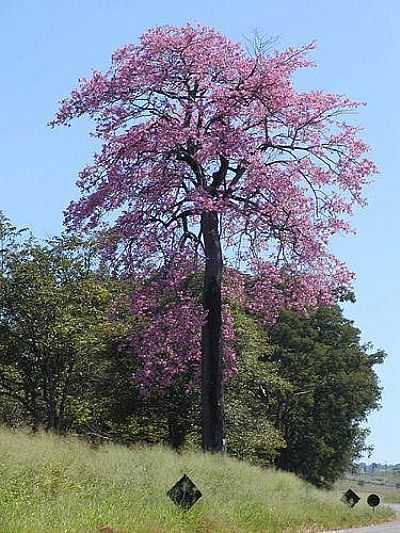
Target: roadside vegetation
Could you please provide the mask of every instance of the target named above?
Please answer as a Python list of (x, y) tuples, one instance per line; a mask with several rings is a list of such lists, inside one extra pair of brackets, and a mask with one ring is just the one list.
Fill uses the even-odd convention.
[[(145, 443), (166, 445), (178, 450), (187, 447), (199, 450), (201, 431), (199, 372), (198, 364), (165, 387), (154, 387), (144, 396), (136, 377), (144, 370), (139, 341), (147, 326), (132, 310), (131, 302), (136, 282), (113, 275), (109, 264), (98, 253), (98, 242), (61, 237), (38, 243), (29, 232), (18, 229), (0, 212), (0, 423), (13, 428), (26, 427), (62, 434), (75, 433), (121, 444)], [(317, 486), (330, 487), (365, 450), (365, 420), (370, 412), (380, 406), (381, 390), (375, 368), (384, 361), (385, 353), (362, 344), (360, 332), (342, 313), (339, 305), (322, 307), (307, 316), (301, 316), (292, 311), (283, 311), (273, 328), (267, 329), (257, 315), (250, 313), (237, 302), (229, 301), (233, 323), (237, 373), (225, 383), (227, 454), (259, 466), (275, 466), (295, 474)], [(188, 281), (192, 293), (200, 297), (201, 278), (193, 277)], [(167, 306), (173, 295), (165, 293), (163, 297)]]
[[(312, 531), (384, 521), (392, 517), (390, 510), (380, 509), (374, 513), (363, 502), (351, 510), (338, 499), (335, 493), (316, 488), (291, 474), (253, 466), (229, 457), (213, 456), (190, 452), (180, 454), (159, 446), (128, 448), (110, 444), (94, 449), (72, 437), (65, 439), (40, 433), (35, 435), (2, 429), (0, 433), (0, 532), (5, 533), (91, 533), (109, 527), (109, 531), (142, 533), (205, 532), (266, 532), (270, 533)], [(182, 511), (173, 504), (166, 495), (167, 490), (181, 477), (185, 473), (197, 484), (203, 495), (190, 511)]]

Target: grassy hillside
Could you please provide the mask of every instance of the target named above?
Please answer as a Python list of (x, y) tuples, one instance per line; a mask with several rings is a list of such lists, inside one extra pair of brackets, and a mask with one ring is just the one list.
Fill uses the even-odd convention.
[[(319, 491), (290, 474), (263, 470), (228, 458), (195, 454), (177, 455), (169, 450), (158, 447), (128, 449), (110, 445), (94, 450), (72, 439), (62, 440), (44, 435), (31, 436), (0, 430), (0, 533), (68, 533), (73, 532), (86, 533), (102, 531), (154, 533), (195, 532), (221, 533), (228, 532), (312, 532), (339, 526), (365, 524), (390, 518), (390, 511), (382, 509), (374, 514), (364, 503), (351, 510), (338, 501), (337, 494)], [(184, 472), (196, 482), (204, 495), (190, 511), (180, 511), (166, 496), (166, 492)]]

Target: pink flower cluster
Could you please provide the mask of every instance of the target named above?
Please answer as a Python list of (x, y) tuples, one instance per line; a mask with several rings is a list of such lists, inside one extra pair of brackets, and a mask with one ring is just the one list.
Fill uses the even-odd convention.
[[(339, 232), (352, 232), (349, 220), (355, 206), (365, 206), (363, 191), (377, 168), (366, 156), (369, 147), (359, 138), (359, 129), (345, 122), (345, 115), (360, 106), (343, 96), (316, 91), (300, 92), (293, 85), (293, 75), (298, 69), (313, 66), (308, 56), (314, 42), (302, 48), (266, 54), (260, 52), (250, 55), (239, 45), (211, 28), (189, 24), (182, 27), (157, 27), (145, 33), (138, 44), (129, 44), (113, 54), (111, 67), (106, 73), (95, 72), (63, 101), (52, 125), (69, 124), (73, 118), (86, 115), (95, 121), (94, 135), (103, 141), (103, 148), (81, 173), (78, 183), (82, 198), (71, 204), (66, 214), (66, 222), (70, 228), (108, 229), (110, 253), (121, 260), (129, 272), (146, 281), (136, 293), (133, 309), (146, 323), (142, 337), (135, 340), (134, 348), (143, 360), (143, 370), (138, 378), (145, 388), (154, 382), (172, 384), (175, 378), (198, 364), (200, 356), (199, 339), (204, 316), (201, 304), (186, 291), (177, 258), (184, 255), (191, 265), (186, 274), (204, 264), (204, 243), (201, 228), (201, 213), (212, 211), (218, 214), (221, 240), (226, 260), (233, 268), (253, 277), (250, 284), (226, 282), (226, 298), (237, 288), (237, 296), (246, 300), (249, 309), (262, 315), (266, 322), (272, 321), (283, 306), (304, 310), (319, 304), (333, 302), (336, 288), (350, 283), (352, 275), (329, 252), (330, 239)], [(234, 368), (233, 327), (226, 311), (225, 318), (227, 368)], [(159, 272), (168, 265), (168, 283), (174, 283), (175, 298), (159, 304), (173, 288), (148, 279), (151, 272)]]
[[(138, 333), (132, 337), (133, 350), (142, 363), (142, 367), (133, 378), (145, 393), (154, 388), (160, 391), (167, 390), (179, 379), (185, 383), (186, 389), (190, 390), (199, 383), (201, 368), (201, 332), (206, 316), (201, 304), (201, 298), (196, 288), (190, 288), (190, 282), (197, 273), (193, 270), (193, 266), (186, 256), (177, 256), (168, 266), (159, 271), (151, 278), (147, 278), (136, 288), (132, 297), (132, 312), (141, 324)], [(225, 377), (229, 378), (236, 373), (235, 340), (233, 320), (228, 308), (225, 304), (223, 312), (223, 323), (225, 370)]]

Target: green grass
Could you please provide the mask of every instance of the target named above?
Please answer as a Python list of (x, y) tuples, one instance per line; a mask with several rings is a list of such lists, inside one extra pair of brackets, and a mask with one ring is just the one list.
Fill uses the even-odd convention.
[[(68, 533), (72, 532), (87, 533), (99, 531), (106, 525), (113, 529), (107, 531), (148, 533), (201, 532), (216, 533), (235, 532), (314, 532), (326, 529), (383, 521), (393, 516), (389, 510), (381, 509), (374, 514), (364, 503), (351, 511), (337, 499), (337, 494), (317, 490), (290, 474), (257, 468), (229, 458), (191, 453), (180, 455), (161, 447), (131, 449), (110, 445), (94, 450), (72, 438), (63, 440), (45, 435), (32, 436), (0, 430), (0, 533)], [(184, 472), (196, 482), (204, 495), (190, 511), (180, 511), (166, 496), (166, 492)]]

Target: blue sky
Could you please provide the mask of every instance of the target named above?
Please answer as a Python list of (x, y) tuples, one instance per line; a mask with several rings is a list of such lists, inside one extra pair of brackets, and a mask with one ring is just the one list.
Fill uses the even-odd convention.
[(62, 211), (77, 194), (74, 183), (78, 171), (91, 157), (93, 146), (88, 136), (88, 123), (75, 123), (71, 129), (48, 130), (46, 123), (53, 116), (59, 99), (70, 92), (78, 77), (89, 74), (92, 68), (105, 68), (114, 49), (129, 41), (134, 41), (148, 27), (163, 24), (182, 24), (188, 21), (208, 24), (239, 41), (256, 29), (267, 36), (279, 38), (276, 46), (301, 45), (314, 39), (318, 40), (318, 49), (312, 54), (319, 66), (298, 78), (298, 87), (323, 89), (343, 94), (368, 103), (356, 120), (366, 128), (365, 137), (374, 148), (373, 155), (381, 170), (381, 175), (368, 192), (369, 206), (355, 215), (354, 222), (359, 234), (335, 242), (335, 251), (358, 274), (355, 285), (357, 304), (346, 306), (346, 315), (354, 320), (363, 332), (363, 339), (386, 350), (389, 355), (379, 373), (384, 386), (383, 409), (369, 418), (372, 432), (369, 441), (375, 445), (374, 461), (400, 462), (398, 411), (400, 362), (400, 331), (398, 310), (400, 297), (398, 232), (400, 227), (400, 191), (397, 174), (400, 164), (400, 112), (399, 108), (400, 4), (397, 0), (337, 0), (333, 2), (290, 0), (281, 3), (265, 0), (227, 1), (203, 0), (199, 2), (153, 0), (149, 2), (130, 0), (39, 0), (1, 0), (0, 5), (0, 44), (2, 52), (0, 95), (0, 208), (18, 225), (29, 226), (41, 237), (59, 233), (62, 227)]

